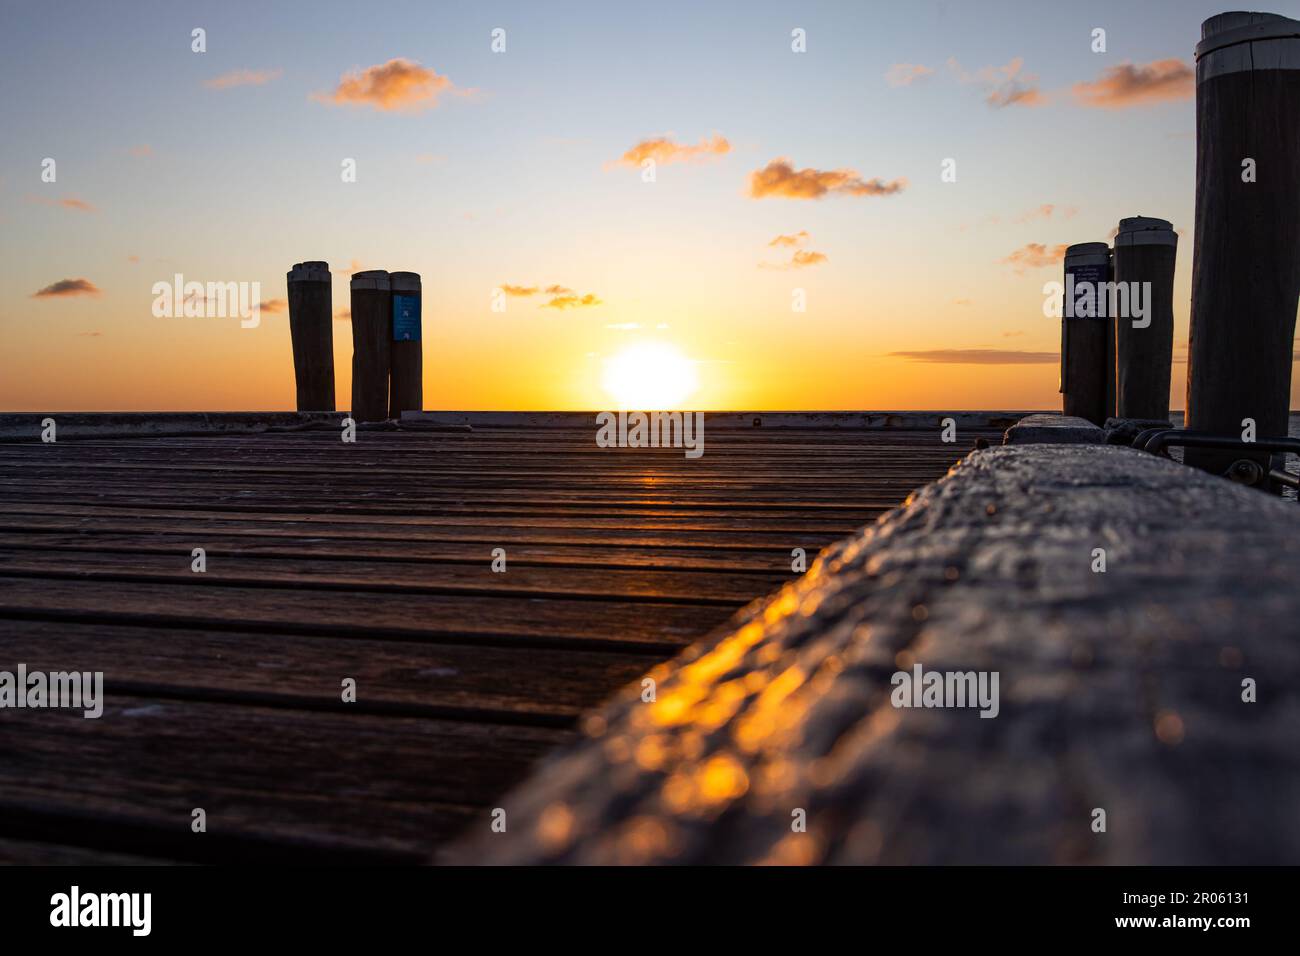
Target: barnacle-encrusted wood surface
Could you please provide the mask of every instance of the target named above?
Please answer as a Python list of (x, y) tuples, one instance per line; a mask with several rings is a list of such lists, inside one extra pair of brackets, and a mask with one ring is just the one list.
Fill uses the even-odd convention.
[[(585, 738), (543, 764), (522, 787), (501, 801), (508, 829), (493, 834), (485, 817), (444, 859), (469, 862), (1100, 863), (1300, 863), (1300, 599), (1295, 558), (1300, 522), (1296, 505), (1124, 447), (1032, 445), (978, 451), (878, 524), (826, 549), (806, 576), (740, 613), (730, 625), (652, 671), (657, 699), (644, 703), (639, 682), (583, 722)], [(901, 709), (891, 705), (891, 674), (920, 663), (926, 671), (999, 671), (1000, 713), (986, 720), (974, 709)], [(1244, 678), (1258, 681), (1258, 703), (1242, 702)], [(1106, 832), (1093, 832), (1094, 809), (1105, 810)], [(1094, 571), (1098, 548), (1105, 552), (1105, 572)], [(807, 832), (794, 832), (802, 810)]]

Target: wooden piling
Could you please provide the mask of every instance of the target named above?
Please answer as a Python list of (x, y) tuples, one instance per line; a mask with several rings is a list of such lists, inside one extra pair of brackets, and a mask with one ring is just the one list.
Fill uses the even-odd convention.
[(402, 411), (422, 411), (422, 292), (420, 274), (412, 272), (392, 272), (390, 276), (392, 305), (391, 340), (391, 370), (389, 400), (389, 417), (400, 420)]
[[(1205, 20), (1197, 50), (1197, 166), (1195, 230), (1186, 427), (1241, 438), (1244, 418), (1255, 421), (1257, 436), (1284, 436), (1287, 432), (1295, 319), (1300, 286), (1300, 67), (1300, 22), (1268, 13), (1227, 13)], [(1237, 458), (1249, 457), (1263, 468), (1270, 458), (1188, 448), (1186, 462), (1220, 473)]]
[(352, 417), (359, 422), (372, 422), (386, 420), (388, 411), (388, 385), (391, 365), (390, 318), (391, 303), (389, 274), (384, 270), (370, 270), (354, 274), (350, 285), (353, 339), (352, 386)]
[(1109, 248), (1105, 242), (1089, 242), (1068, 246), (1064, 262), (1065, 287), (1062, 320), (1060, 390), (1063, 396), (1064, 415), (1082, 418), (1102, 426), (1109, 414), (1113, 414), (1113, 406), (1107, 406), (1108, 381), (1114, 374), (1107, 361), (1107, 321), (1099, 315), (1078, 315), (1073, 290), (1085, 281), (1095, 286), (1109, 281), (1110, 257)]
[[(1168, 421), (1173, 339), (1173, 291), (1177, 238), (1170, 221), (1139, 216), (1122, 219), (1114, 242), (1113, 279), (1116, 286), (1114, 317), (1116, 352), (1116, 415), (1120, 418), (1159, 422)], [(1144, 315), (1138, 315), (1139, 302)]]
[(335, 411), (335, 395), (332, 332), (332, 287), (328, 263), (320, 261), (295, 263), (287, 275), (287, 292), (291, 340), (296, 386), (296, 406), (298, 411)]

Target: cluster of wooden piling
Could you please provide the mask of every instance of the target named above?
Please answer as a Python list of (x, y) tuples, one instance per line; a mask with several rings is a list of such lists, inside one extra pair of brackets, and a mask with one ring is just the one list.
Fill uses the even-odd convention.
[(1177, 236), (1168, 220), (1139, 216), (1120, 220), (1113, 249), (1103, 242), (1087, 242), (1068, 246), (1065, 257), (1065, 296), (1072, 297), (1077, 289), (1085, 289), (1083, 314), (1078, 314), (1079, 302), (1063, 312), (1061, 387), (1064, 413), (1103, 425), (1111, 417), (1158, 422), (1168, 421), (1173, 337), (1172, 299)]
[[(400, 418), (402, 412), (422, 410), (421, 280), (418, 273), (373, 270), (354, 273), (350, 283), (351, 320), (353, 335), (351, 414), (358, 423)], [(287, 275), (291, 332), (299, 411), (331, 411), (335, 410), (332, 320), (332, 288), (328, 262), (315, 261), (295, 264)]]
[[(1287, 436), (1297, 303), (1300, 289), (1300, 22), (1272, 14), (1227, 13), (1205, 20), (1197, 53), (1197, 164), (1195, 236), (1185, 427), (1238, 440), (1248, 428), (1258, 438)], [(1168, 420), (1173, 338), (1172, 290), (1177, 237), (1168, 221), (1140, 216), (1121, 220), (1112, 249), (1097, 241), (1069, 246), (1065, 255), (1066, 295), (1070, 296), (1071, 280), (1109, 283), (1105, 315), (1080, 317), (1063, 310), (1061, 382), (1064, 412), (1103, 425), (1109, 417), (1160, 423)], [(1255, 459), (1267, 476), (1270, 455), (1188, 448), (1186, 462), (1219, 474), (1242, 457)], [(1131, 283), (1150, 283), (1143, 320), (1116, 313), (1114, 292)]]

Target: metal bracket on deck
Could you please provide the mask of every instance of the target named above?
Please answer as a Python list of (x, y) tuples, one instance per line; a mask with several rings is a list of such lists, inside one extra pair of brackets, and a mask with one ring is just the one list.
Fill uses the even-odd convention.
[(1300, 440), (1288, 437), (1262, 438), (1247, 442), (1237, 438), (1207, 432), (1179, 429), (1151, 428), (1140, 432), (1133, 441), (1133, 448), (1169, 458), (1167, 449), (1171, 447), (1192, 447), (1239, 452), (1250, 455), (1234, 461), (1221, 475), (1244, 485), (1266, 487), (1269, 480), (1300, 490), (1300, 477), (1281, 468), (1271, 467), (1266, 469), (1253, 459), (1261, 452), (1300, 455)]

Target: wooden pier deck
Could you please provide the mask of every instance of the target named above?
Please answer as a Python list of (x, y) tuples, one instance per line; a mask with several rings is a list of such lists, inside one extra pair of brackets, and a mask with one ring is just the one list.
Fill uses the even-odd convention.
[[(336, 428), (247, 434), (81, 438), (0, 443), (0, 669), (104, 671), (106, 705), (97, 721), (70, 710), (0, 710), (0, 862), (422, 861), (469, 826), (487, 826), (488, 810), (540, 757), (574, 738), (578, 715), (792, 578), (791, 549), (815, 553), (900, 503), (914, 489), (943, 475), (981, 437), (998, 440), (1003, 422), (961, 423), (956, 444), (943, 444), (937, 427), (863, 428), (850, 416), (769, 417), (709, 416), (704, 457), (687, 461), (681, 449), (600, 449), (589, 416), (491, 415), (469, 430), (360, 431), (355, 445), (341, 442)], [(193, 548), (206, 549), (206, 572), (191, 570)], [(191, 832), (195, 808), (206, 812), (206, 833)], [(495, 548), (505, 549), (506, 572), (491, 570)], [(356, 702), (341, 700), (346, 678), (356, 681)]]

